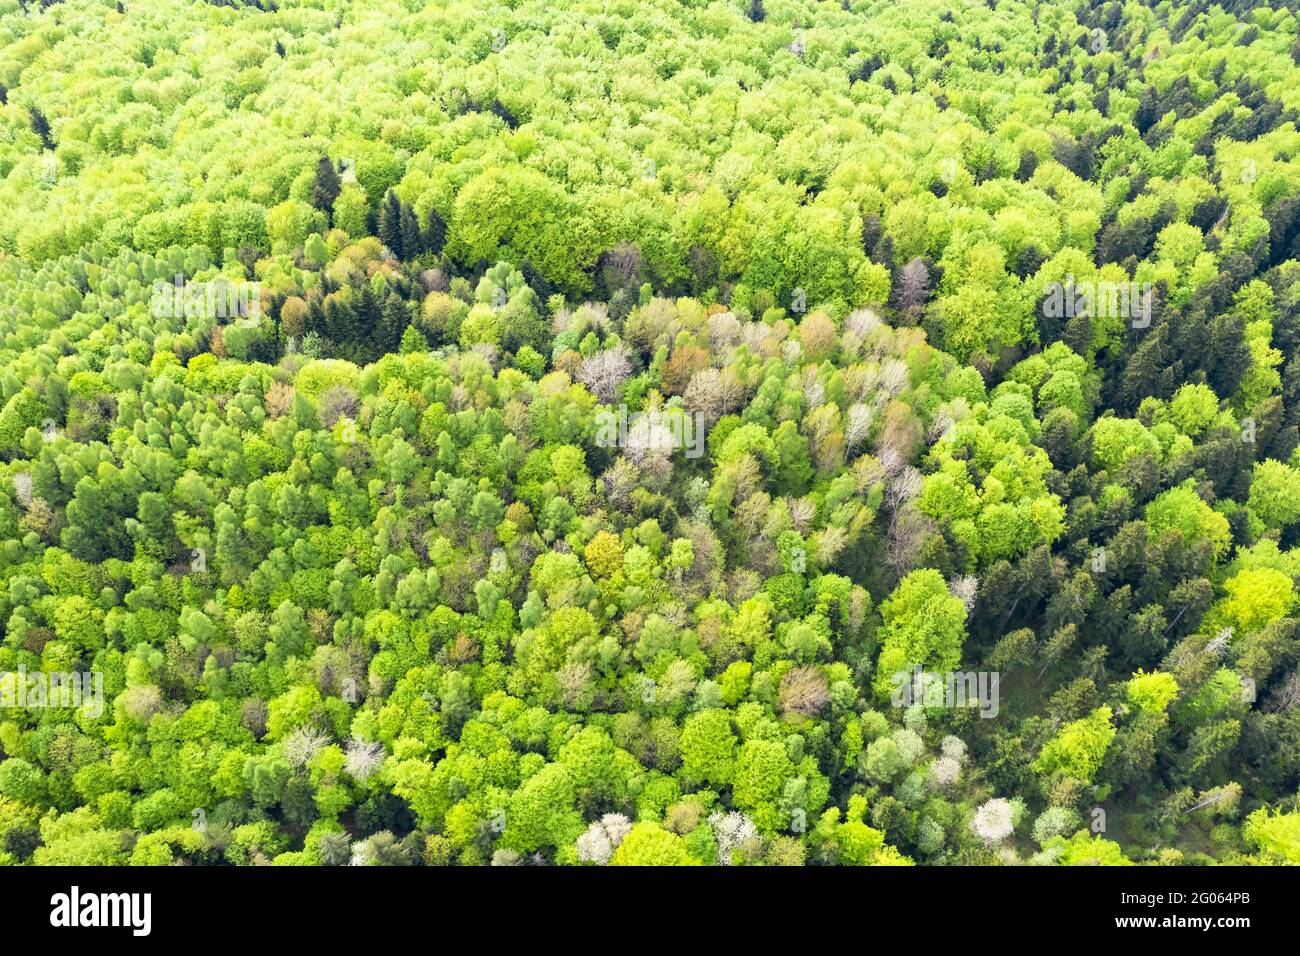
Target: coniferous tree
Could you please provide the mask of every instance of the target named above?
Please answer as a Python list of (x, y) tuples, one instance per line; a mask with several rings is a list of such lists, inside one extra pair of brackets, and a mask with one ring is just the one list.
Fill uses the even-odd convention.
[(321, 156), (318, 161), (310, 198), (311, 205), (331, 216), (334, 204), (341, 190), (341, 181), (331, 160), (326, 156)]
[(436, 208), (431, 205), (426, 220), (426, 225), (422, 239), (424, 249), (435, 255), (440, 255), (445, 244), (447, 229), (446, 224)]
[(378, 320), (373, 328), (371, 341), (377, 357), (392, 352), (398, 352), (403, 333), (408, 325), (408, 313), (402, 298), (394, 293), (386, 296), (378, 312)]
[(337, 343), (349, 342), (356, 334), (359, 324), (356, 310), (347, 302), (336, 295), (330, 295), (324, 302), (322, 321), (322, 331), (327, 338)]
[(37, 107), (28, 107), (30, 126), (33, 132), (40, 138), (45, 149), (54, 150), (56, 145), (52, 137), (50, 124), (44, 114)]
[(495, 99), (490, 107), (490, 112), (499, 117), (506, 125), (511, 130), (517, 129), (520, 124), (516, 116), (499, 99)]
[(423, 238), (417, 218), (411, 206), (401, 202), (399, 210), (399, 219), (398, 223), (401, 246), (400, 258), (407, 260), (413, 259), (423, 251)]
[(379, 208), (377, 234), (382, 243), (399, 259), (406, 258), (403, 254), (402, 202), (394, 191), (389, 190)]

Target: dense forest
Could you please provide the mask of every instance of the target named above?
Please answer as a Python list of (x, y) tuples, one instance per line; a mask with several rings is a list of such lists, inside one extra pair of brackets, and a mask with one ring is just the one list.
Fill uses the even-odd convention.
[(996, 0), (366, 0), (0, 0), (0, 863), (12, 865), (851, 865), (1300, 863), (1300, 26), (1295, 2)]

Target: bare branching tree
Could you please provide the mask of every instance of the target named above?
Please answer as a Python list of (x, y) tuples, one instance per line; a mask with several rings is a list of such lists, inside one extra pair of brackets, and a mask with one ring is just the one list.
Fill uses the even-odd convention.
[(894, 512), (886, 536), (887, 562), (898, 578), (904, 576), (912, 567), (933, 528), (928, 518), (908, 506)]
[(973, 610), (979, 586), (979, 578), (973, 575), (962, 575), (952, 579), (948, 583), (950, 593), (962, 601), (968, 614)]
[(713, 829), (718, 849), (717, 861), (721, 865), (731, 865), (758, 859), (762, 851), (762, 838), (752, 820), (737, 810), (726, 813), (716, 812), (710, 815), (709, 822)]
[(609, 862), (618, 847), (631, 829), (631, 824), (627, 817), (621, 814), (610, 813), (604, 815), (600, 820), (592, 823), (576, 841), (577, 858), (581, 861), (603, 865)]
[(716, 368), (710, 367), (695, 373), (691, 378), (683, 396), (683, 404), (689, 411), (700, 414), (704, 419), (706, 426), (711, 426), (722, 416), (724, 409), (724, 401), (722, 377)]
[(313, 727), (304, 726), (296, 729), (285, 739), (284, 746), (285, 757), (292, 766), (299, 769), (305, 767), (320, 750), (329, 743), (329, 736), (323, 732)]
[(914, 258), (900, 269), (894, 293), (896, 307), (913, 318), (928, 300), (930, 292), (930, 277), (928, 268), (922, 259)]
[(1274, 690), (1271, 696), (1268, 709), (1275, 712), (1285, 712), (1300, 705), (1300, 670), (1293, 673)]
[(859, 402), (849, 406), (845, 430), (845, 450), (851, 454), (858, 446), (864, 443), (869, 435), (874, 418), (874, 412), (872, 408), (864, 403)]
[(781, 678), (778, 695), (778, 707), (787, 716), (795, 715), (803, 717), (813, 716), (821, 711), (830, 700), (828, 681), (820, 668), (812, 664), (793, 668)]
[(385, 757), (382, 743), (353, 738), (348, 741), (345, 753), (344, 770), (358, 782), (363, 782), (375, 773), (383, 764)]
[(621, 346), (598, 352), (581, 362), (576, 379), (603, 403), (613, 402), (617, 398), (619, 386), (630, 376), (632, 369), (627, 350)]

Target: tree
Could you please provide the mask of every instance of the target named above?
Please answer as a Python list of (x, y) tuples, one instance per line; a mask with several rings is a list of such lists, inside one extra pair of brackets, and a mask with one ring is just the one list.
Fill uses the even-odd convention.
[(652, 822), (641, 822), (632, 827), (611, 856), (610, 866), (674, 866), (699, 865), (699, 861), (691, 857), (683, 840)]
[(575, 378), (585, 386), (603, 403), (610, 403), (616, 399), (619, 386), (630, 376), (632, 370), (625, 348), (617, 347), (599, 352), (583, 361)]
[(1300, 814), (1293, 812), (1280, 812), (1272, 815), (1266, 808), (1260, 808), (1248, 816), (1243, 827), (1243, 835), (1249, 844), (1255, 847), (1263, 861), (1271, 863), (1281, 863), (1293, 865), (1300, 863)]
[(1098, 769), (1116, 732), (1111, 722), (1113, 715), (1111, 708), (1103, 705), (1085, 717), (1065, 725), (1043, 749), (1034, 764), (1034, 769), (1049, 776), (1057, 774), (1090, 783)]
[(741, 745), (737, 753), (733, 786), (733, 799), (736, 806), (747, 813), (762, 831), (777, 830), (785, 821), (778, 802), (788, 781), (794, 774), (795, 769), (781, 742), (769, 740), (750, 740)]
[(892, 691), (899, 687), (899, 674), (909, 679), (915, 666), (939, 673), (945, 673), (957, 667), (965, 637), (966, 608), (962, 601), (951, 594), (941, 574), (932, 568), (910, 572), (881, 605), (882, 627), (881, 648), (873, 685), (879, 699), (888, 699)]
[(1300, 473), (1287, 465), (1270, 459), (1255, 464), (1250, 486), (1249, 506), (1268, 527), (1283, 528), (1300, 520)]
[(29, 123), (32, 130), (41, 140), (44, 149), (52, 151), (57, 147), (52, 137), (50, 124), (43, 112), (33, 106), (28, 108)]
[(401, 251), (401, 259), (413, 259), (424, 251), (424, 235), (421, 230), (416, 216), (413, 210), (409, 205), (402, 203), (400, 209), (398, 223), (398, 231), (400, 235)]
[(379, 208), (377, 234), (385, 247), (401, 260), (407, 258), (403, 244), (408, 234), (408, 229), (404, 228), (404, 213), (407, 209), (395, 192), (390, 190), (385, 196)]
[(335, 203), (342, 189), (342, 183), (330, 159), (323, 155), (318, 160), (310, 198), (311, 205), (332, 217)]
[(930, 273), (925, 261), (920, 258), (914, 258), (901, 268), (897, 281), (894, 284), (894, 303), (899, 310), (913, 316), (924, 306), (930, 295)]
[(724, 710), (712, 709), (702, 711), (687, 718), (683, 727), (680, 741), (684, 775), (689, 779), (721, 786), (730, 784), (734, 773), (737, 743), (728, 714)]
[(1169, 530), (1178, 530), (1187, 542), (1202, 542), (1208, 545), (1216, 557), (1225, 553), (1230, 543), (1231, 535), (1227, 519), (1221, 514), (1211, 509), (1188, 483), (1162, 493), (1147, 506), (1145, 516), (1152, 533), (1158, 535)]
[(436, 207), (431, 206), (426, 217), (426, 224), (422, 238), (423, 247), (435, 256), (441, 253), (446, 242), (447, 230), (446, 224)]
[(1080, 830), (1067, 840), (1064, 836), (1053, 837), (1046, 843), (1044, 848), (1050, 856), (1058, 865), (1069, 866), (1125, 866), (1134, 865), (1124, 855), (1120, 846), (1112, 841), (1106, 840), (1099, 834), (1090, 837), (1087, 831)]

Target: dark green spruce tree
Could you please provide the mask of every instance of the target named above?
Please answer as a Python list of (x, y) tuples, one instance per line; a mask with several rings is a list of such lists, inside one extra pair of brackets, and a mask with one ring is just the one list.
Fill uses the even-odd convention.
[(310, 197), (310, 202), (312, 206), (330, 216), (332, 221), (333, 210), (334, 204), (341, 190), (341, 181), (330, 159), (324, 155), (319, 158)]

